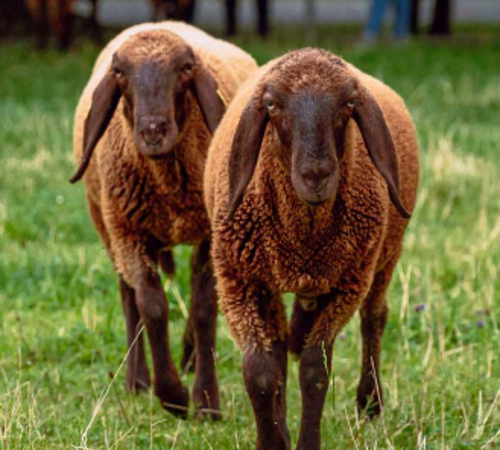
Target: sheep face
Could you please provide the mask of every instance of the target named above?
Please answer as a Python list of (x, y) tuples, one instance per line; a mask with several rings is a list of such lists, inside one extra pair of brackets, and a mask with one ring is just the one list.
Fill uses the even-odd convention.
[(191, 48), (172, 34), (164, 32), (151, 36), (151, 33), (137, 35), (127, 41), (114, 55), (112, 65), (112, 72), (123, 98), (124, 114), (132, 128), (137, 149), (147, 157), (158, 157), (169, 153), (175, 148), (186, 113), (186, 94), (193, 79), (196, 62)]
[(393, 141), (382, 112), (374, 97), (359, 81), (346, 63), (341, 59), (326, 51), (314, 49), (305, 49), (289, 53), (269, 68), (257, 85), (242, 114), (233, 140), (229, 163), (229, 218), (233, 215), (242, 199), (257, 163), (266, 130), (274, 137), (271, 145), (283, 168), (287, 171), (298, 197), (308, 205), (314, 207), (334, 201), (341, 178), (341, 164), (345, 152), (344, 143), (348, 124), (351, 118), (356, 122), (373, 163), (387, 182), (391, 200), (402, 216), (409, 219), (410, 215), (400, 201), (398, 163)]
[(201, 60), (187, 43), (175, 34), (165, 30), (148, 30), (133, 35), (114, 53), (110, 70), (103, 78), (94, 91), (91, 108), (85, 123), (83, 161), (71, 182), (76, 182), (82, 177), (86, 170), (95, 147), (107, 128), (122, 98), (123, 114), (133, 135), (137, 150), (143, 155), (151, 159), (159, 158), (173, 151), (181, 139), (183, 127), (195, 102), (200, 108), (209, 131), (213, 133), (225, 111), (225, 107), (218, 93), (217, 82)]
[(327, 89), (318, 90), (314, 85), (307, 84), (291, 90), (286, 86), (281, 86), (275, 83), (265, 85), (262, 100), (277, 138), (276, 153), (282, 165), (288, 172), (298, 197), (310, 206), (317, 206), (335, 198), (340, 178), (340, 165), (344, 152), (344, 141), (346, 125), (351, 117), (358, 93), (354, 79), (340, 85), (334, 85)]

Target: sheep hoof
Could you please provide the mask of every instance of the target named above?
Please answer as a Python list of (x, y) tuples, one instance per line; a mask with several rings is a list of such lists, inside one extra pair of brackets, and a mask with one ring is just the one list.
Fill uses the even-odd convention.
[(376, 397), (372, 389), (364, 389), (362, 385), (358, 388), (357, 403), (358, 411), (360, 414), (365, 414), (370, 419), (374, 419), (381, 414), (382, 407), (381, 403)]
[(208, 386), (204, 389), (196, 386), (196, 382), (193, 392), (193, 402), (195, 405), (196, 410), (195, 415), (196, 419), (210, 419), (213, 421), (218, 421), (222, 419), (222, 417), (219, 406), (219, 397), (217, 385), (213, 386)]
[(222, 419), (222, 414), (220, 410), (216, 409), (202, 408), (200, 408), (196, 410), (195, 414), (195, 418), (198, 420), (210, 420), (215, 422), (223, 420)]
[(194, 349), (185, 347), (183, 353), (181, 361), (181, 367), (183, 374), (191, 373), (195, 373), (196, 363), (195, 353)]
[(178, 393), (173, 389), (165, 389), (159, 394), (157, 390), (157, 394), (160, 399), (162, 407), (166, 410), (171, 413), (175, 416), (183, 420), (187, 419), (188, 412), (189, 398), (189, 392), (186, 386), (181, 385)]
[(128, 392), (135, 393), (137, 394), (150, 388), (150, 382), (151, 381), (147, 380), (136, 379), (134, 384), (130, 385), (127, 381), (126, 384), (126, 388)]
[[(135, 375), (132, 371), (128, 371), (126, 376), (125, 387), (128, 392), (137, 394), (143, 391), (148, 390), (151, 386), (150, 376), (148, 372), (147, 367), (143, 367), (139, 366)], [(111, 379), (115, 376), (110, 372), (109, 375)]]

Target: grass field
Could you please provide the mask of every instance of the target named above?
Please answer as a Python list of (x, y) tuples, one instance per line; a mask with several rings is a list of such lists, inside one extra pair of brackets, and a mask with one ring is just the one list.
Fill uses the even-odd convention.
[[(33, 53), (27, 43), (13, 43), (0, 46), (0, 259), (0, 449), (103, 449), (252, 450), (255, 428), (240, 369), (241, 355), (219, 317), (218, 364), (224, 419), (222, 423), (180, 422), (164, 412), (151, 392), (136, 397), (125, 393), (121, 364), (126, 352), (124, 324), (115, 276), (88, 217), (82, 184), (72, 187), (67, 180), (74, 170), (71, 142), (73, 112), (98, 50), (85, 44), (64, 57), (54, 52)], [(347, 327), (335, 346), (331, 384), (323, 421), (323, 449), (491, 449), (500, 447), (500, 63), (500, 53), (488, 34), (476, 41), (465, 37), (448, 43), (421, 41), (405, 47), (385, 47), (361, 51), (336, 38), (341, 32), (332, 28), (320, 43), (392, 85), (406, 100), (418, 127), (422, 151), (422, 179), (417, 207), (406, 236), (406, 248), (390, 288), (391, 315), (384, 340), (382, 373), (386, 402), (384, 416), (372, 422), (356, 417), (355, 395), (360, 369), (360, 342), (357, 317)], [(180, 346), (189, 295), (188, 248), (176, 249), (177, 279), (167, 286), (171, 310), (171, 335), (177, 362), (180, 358)], [(242, 37), (239, 42), (262, 63), (286, 50), (304, 45), (298, 33), (283, 33), (268, 45)], [(295, 443), (301, 414), (296, 362), (290, 364), (288, 423)], [(112, 385), (109, 372), (118, 375)], [(184, 381), (192, 387), (192, 374)]]

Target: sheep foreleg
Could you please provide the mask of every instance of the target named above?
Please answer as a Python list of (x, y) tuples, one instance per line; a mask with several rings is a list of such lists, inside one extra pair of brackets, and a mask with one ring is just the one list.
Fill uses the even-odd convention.
[(136, 339), (135, 346), (130, 350), (130, 355), (127, 361), (126, 384), (127, 391), (135, 392), (141, 389), (147, 389), (150, 385), (150, 376), (145, 356), (143, 336), (136, 337), (139, 330), (140, 319), (140, 315), (136, 305), (135, 292), (132, 288), (128, 286), (120, 275), (120, 290), (123, 310), (125, 315), (128, 347), (130, 348)]
[(170, 352), (168, 332), (168, 307), (164, 291), (158, 274), (146, 270), (137, 275), (137, 286), (136, 293), (137, 305), (143, 322), (146, 328), (152, 353), (155, 374), (154, 383), (155, 392), (161, 402), (163, 407), (175, 415), (183, 419), (187, 419), (187, 409), (189, 401), (189, 391), (182, 385)]
[(299, 375), (302, 398), (302, 415), (301, 426), (297, 450), (321, 450), (321, 422), (329, 381), (329, 375), (331, 371), (332, 348), (333, 344), (325, 344), (306, 347), (302, 352), (300, 362), (300, 370)]
[(219, 277), (218, 284), (221, 306), (231, 332), (245, 351), (243, 370), (245, 385), (252, 404), (257, 425), (257, 450), (290, 450), (289, 432), (286, 423), (286, 388), (287, 366), (286, 315), (281, 297), (260, 286), (244, 283), (234, 278)]
[(286, 344), (282, 342), (274, 344), (272, 352), (265, 352), (255, 349), (248, 349), (245, 353), (243, 365), (243, 369), (245, 384), (253, 408), (257, 426), (257, 439), (256, 450), (263, 450), (271, 449), (276, 450), (290, 450), (290, 439), (286, 422)]

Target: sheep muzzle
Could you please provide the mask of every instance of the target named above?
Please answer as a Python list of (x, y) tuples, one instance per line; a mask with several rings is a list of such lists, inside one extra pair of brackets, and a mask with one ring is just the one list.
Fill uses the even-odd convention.
[(161, 116), (147, 116), (142, 118), (137, 125), (137, 129), (135, 133), (136, 144), (139, 151), (146, 156), (151, 157), (155, 157), (168, 154), (174, 149), (178, 139), (179, 133), (178, 127), (175, 121), (169, 120)]

